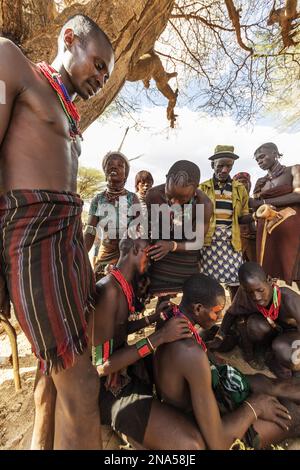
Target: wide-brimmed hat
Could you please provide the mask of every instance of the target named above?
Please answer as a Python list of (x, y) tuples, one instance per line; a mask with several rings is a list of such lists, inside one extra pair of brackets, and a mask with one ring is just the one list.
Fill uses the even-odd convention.
[(224, 145), (217, 145), (215, 149), (214, 153), (210, 158), (209, 156), (209, 160), (213, 161), (223, 157), (230, 158), (231, 158), (234, 160), (240, 159), (239, 158), (239, 156), (234, 153), (234, 146)]

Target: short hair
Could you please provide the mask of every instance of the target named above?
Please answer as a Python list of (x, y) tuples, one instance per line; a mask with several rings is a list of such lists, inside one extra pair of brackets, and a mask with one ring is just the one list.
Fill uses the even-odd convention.
[(140, 182), (149, 181), (152, 185), (154, 184), (154, 180), (152, 174), (149, 172), (145, 170), (144, 170), (137, 172), (135, 179), (135, 184), (136, 192), (138, 189), (138, 185)]
[(283, 154), (279, 152), (277, 145), (271, 142), (268, 142), (261, 145), (255, 150), (254, 154), (255, 154), (260, 150), (263, 148), (266, 148), (276, 153), (279, 157), (283, 156)]
[(194, 163), (190, 161), (184, 160), (180, 160), (175, 163), (169, 170), (167, 176), (167, 181), (170, 180), (176, 185), (181, 186), (187, 186), (191, 185), (198, 186), (200, 182), (200, 176), (201, 176), (199, 167)]
[(122, 237), (119, 243), (119, 247), (120, 255), (122, 256), (126, 256), (134, 247), (139, 245), (142, 243), (144, 243), (148, 245), (149, 243), (147, 240), (140, 238), (133, 239), (127, 236), (128, 237), (123, 236), (125, 237)]
[(265, 272), (261, 266), (258, 263), (254, 262), (246, 262), (240, 267), (238, 272), (239, 280), (241, 284), (248, 283), (246, 282), (250, 279), (256, 278), (263, 282), (267, 282), (267, 276)]
[(127, 180), (127, 176), (128, 177), (130, 169), (130, 165), (129, 161), (125, 155), (122, 152), (118, 151), (109, 151), (104, 157), (102, 163), (102, 167), (104, 172), (106, 171), (105, 169), (107, 165), (110, 158), (114, 157), (118, 157), (122, 159), (125, 163), (125, 175)]
[(112, 47), (111, 43), (108, 37), (100, 27), (92, 19), (87, 16), (83, 14), (76, 14), (68, 19), (63, 26), (60, 32), (58, 40), (58, 46), (60, 51), (64, 46), (64, 32), (69, 28), (73, 30), (75, 34), (80, 40), (80, 42), (85, 46), (88, 40), (98, 35), (102, 35), (102, 36), (108, 43)]
[(193, 275), (184, 282), (183, 289), (183, 296), (182, 300), (183, 304), (188, 305), (197, 304), (199, 303), (206, 307), (210, 307), (215, 305), (217, 297), (220, 296), (225, 297), (225, 293), (224, 289), (218, 281), (211, 277), (201, 273)]

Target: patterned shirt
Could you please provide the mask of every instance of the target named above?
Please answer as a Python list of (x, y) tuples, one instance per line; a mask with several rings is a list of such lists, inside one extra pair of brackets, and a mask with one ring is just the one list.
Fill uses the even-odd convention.
[(214, 178), (215, 202), (216, 224), (218, 226), (228, 226), (228, 227), (232, 225), (233, 208), (232, 197), (232, 184), (230, 178), (224, 185), (220, 185), (220, 183)]

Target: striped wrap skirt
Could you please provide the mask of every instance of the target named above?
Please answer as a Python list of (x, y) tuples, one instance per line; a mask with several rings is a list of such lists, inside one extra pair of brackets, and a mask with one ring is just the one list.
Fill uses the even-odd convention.
[(83, 353), (87, 346), (87, 326), (88, 314), (94, 309), (95, 293), (95, 283), (93, 273), (83, 241), (81, 216), (83, 203), (77, 193), (35, 190), (13, 190), (0, 197), (0, 224), (1, 228), (0, 249), (1, 272), (4, 276), (11, 301), (18, 321), (32, 347), (34, 353), (40, 361), (41, 369), (44, 373), (51, 373), (52, 367), (57, 371), (71, 367), (74, 363), (76, 355)]

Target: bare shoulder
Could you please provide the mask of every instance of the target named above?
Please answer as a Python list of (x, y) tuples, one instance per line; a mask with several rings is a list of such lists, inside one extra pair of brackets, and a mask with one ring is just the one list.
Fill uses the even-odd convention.
[(156, 186), (150, 189), (147, 194), (146, 201), (149, 205), (149, 203), (160, 202), (162, 198), (163, 200), (165, 190), (165, 186), (163, 183), (162, 185)]
[(169, 345), (172, 349), (172, 353), (174, 353), (174, 360), (176, 360), (176, 365), (182, 369), (186, 370), (187, 369), (192, 368), (193, 370), (204, 364), (208, 363), (207, 355), (204, 351), (196, 342), (194, 338), (186, 339), (174, 342)]
[(27, 70), (29, 70), (29, 66), (30, 62), (28, 60), (17, 46), (13, 42), (9, 40), (4, 38), (0, 38), (0, 79), (4, 81), (8, 90), (13, 90), (17, 92), (21, 91), (24, 85), (23, 81)]
[(197, 198), (197, 202), (201, 204), (206, 204), (204, 205), (212, 206), (212, 203), (210, 199), (202, 190), (198, 189), (197, 188), (196, 194)]
[(11, 41), (5, 38), (0, 38), (0, 60), (1, 64), (7, 68), (11, 67), (14, 72), (13, 66), (20, 64), (29, 63), (28, 59), (24, 55), (20, 49)]
[(300, 295), (296, 292), (290, 288), (286, 287), (282, 287), (281, 289), (283, 306), (286, 313), (292, 317), (299, 316), (300, 312)]

